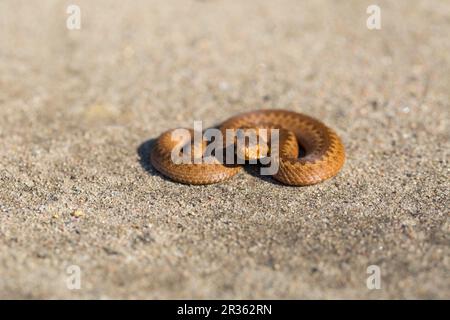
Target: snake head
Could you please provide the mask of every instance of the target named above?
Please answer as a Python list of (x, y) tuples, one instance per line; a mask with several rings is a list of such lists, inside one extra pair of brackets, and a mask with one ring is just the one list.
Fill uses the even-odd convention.
[(270, 152), (269, 142), (267, 129), (244, 128), (236, 130), (236, 153), (238, 158), (249, 161), (254, 160), (258, 160), (267, 157)]

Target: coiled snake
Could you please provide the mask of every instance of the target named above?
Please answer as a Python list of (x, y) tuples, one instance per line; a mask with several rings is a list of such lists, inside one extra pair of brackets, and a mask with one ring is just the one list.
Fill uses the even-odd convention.
[[(279, 155), (277, 159), (279, 166), (278, 170), (272, 177), (284, 184), (298, 186), (310, 185), (315, 184), (335, 176), (343, 166), (345, 159), (344, 147), (340, 139), (334, 131), (319, 121), (311, 117), (295, 112), (276, 109), (278, 110), (258, 110), (237, 115), (223, 122), (218, 128), (223, 132), (227, 129), (253, 128), (258, 129), (267, 128), (271, 129), (276, 128), (280, 130)], [(157, 140), (150, 155), (152, 165), (161, 173), (175, 181), (188, 184), (210, 184), (226, 180), (238, 173), (242, 166), (217, 163), (186, 163), (176, 164), (172, 161), (171, 154), (174, 147), (179, 141), (173, 141), (172, 134), (174, 130), (169, 130), (161, 135)], [(184, 143), (193, 144), (192, 140)]]

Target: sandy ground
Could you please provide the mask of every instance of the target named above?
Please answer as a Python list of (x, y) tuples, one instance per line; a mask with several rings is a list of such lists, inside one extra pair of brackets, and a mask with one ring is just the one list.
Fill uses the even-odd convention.
[[(203, 1), (10, 1), (0, 1), (0, 298), (428, 298), (450, 298), (449, 144), (450, 76), (450, 3), (446, 1), (376, 1), (381, 8), (382, 30), (366, 29), (366, 7), (374, 1), (243, 1), (225, 0)], [(316, 186), (302, 188), (286, 187), (245, 170), (226, 183), (209, 186), (187, 186), (168, 181), (155, 172), (148, 162), (149, 141), (171, 127), (192, 126), (194, 120), (203, 120), (207, 127), (237, 113), (260, 108), (284, 108), (313, 115), (335, 129), (344, 141), (349, 159), (338, 177)], [(66, 6), (72, 2), (81, 6), (81, 30), (66, 29)], [(367, 266), (380, 266), (381, 290), (367, 289)], [(68, 266), (80, 266), (81, 290), (68, 290)]]

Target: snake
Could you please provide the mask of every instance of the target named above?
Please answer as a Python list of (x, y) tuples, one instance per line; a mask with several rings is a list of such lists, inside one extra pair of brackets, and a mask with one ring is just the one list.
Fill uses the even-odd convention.
[[(336, 132), (317, 119), (304, 114), (292, 111), (279, 109), (264, 109), (246, 112), (232, 117), (218, 125), (218, 129), (223, 133), (227, 129), (245, 129), (252, 128), (256, 130), (265, 129), (271, 130), (280, 129), (279, 142), (279, 150), (276, 160), (278, 164), (278, 170), (272, 177), (283, 184), (293, 186), (306, 186), (316, 184), (333, 177), (341, 170), (345, 161), (345, 151), (343, 143)], [(225, 164), (217, 162), (197, 163), (174, 163), (171, 156), (174, 146), (181, 144), (195, 144), (190, 137), (182, 141), (173, 138), (174, 128), (161, 134), (156, 140), (150, 154), (150, 162), (155, 169), (165, 176), (177, 182), (186, 184), (199, 185), (218, 183), (229, 179), (237, 174), (244, 165), (238, 164)], [(208, 142), (202, 141), (204, 146)]]

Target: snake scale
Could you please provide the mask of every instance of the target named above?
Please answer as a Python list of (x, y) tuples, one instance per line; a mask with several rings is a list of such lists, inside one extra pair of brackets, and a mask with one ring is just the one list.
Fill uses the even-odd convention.
[[(303, 114), (285, 110), (273, 110), (269, 109), (248, 112), (240, 114), (229, 119), (219, 125), (219, 130), (246, 128), (253, 128), (257, 129), (266, 128), (276, 128), (280, 130), (279, 155), (277, 159), (279, 163), (279, 169), (272, 177), (285, 185), (302, 186), (316, 184), (336, 175), (343, 166), (345, 159), (344, 147), (340, 139), (334, 131), (318, 120)], [(187, 184), (208, 184), (220, 182), (228, 179), (238, 173), (243, 165), (229, 165), (218, 163), (176, 164), (172, 161), (171, 154), (175, 144), (171, 134), (174, 130), (169, 130), (161, 135), (157, 140), (150, 154), (151, 163), (159, 172), (175, 181)], [(192, 143), (190, 140), (185, 143)]]

